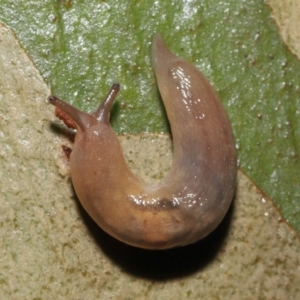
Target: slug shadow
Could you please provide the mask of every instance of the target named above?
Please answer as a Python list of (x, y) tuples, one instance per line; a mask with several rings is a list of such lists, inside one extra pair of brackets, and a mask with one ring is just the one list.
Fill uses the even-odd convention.
[(121, 112), (121, 105), (119, 101), (115, 101), (112, 106), (111, 108), (110, 115), (110, 123), (112, 127), (113, 127)]
[(121, 267), (126, 272), (133, 275), (153, 280), (162, 281), (168, 279), (183, 277), (190, 275), (204, 268), (215, 258), (228, 235), (234, 207), (234, 201), (233, 201), (227, 214), (217, 229), (204, 239), (191, 245), (175, 248), (168, 250), (147, 250), (141, 249), (127, 245), (115, 239), (102, 230), (89, 216), (85, 211), (77, 199), (79, 211), (86, 225), (95, 241), (107, 256)]
[(56, 135), (66, 139), (73, 144), (75, 136), (75, 131), (67, 127), (62, 125), (55, 122), (51, 122), (49, 125), (50, 130)]

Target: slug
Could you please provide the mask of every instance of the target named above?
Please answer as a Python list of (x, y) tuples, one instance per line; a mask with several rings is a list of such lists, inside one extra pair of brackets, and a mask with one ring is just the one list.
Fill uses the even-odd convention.
[(166, 109), (171, 128), (173, 143), (173, 161), (169, 172), (163, 180), (156, 185), (146, 185), (133, 175), (125, 161), (119, 141), (110, 124), (110, 109), (119, 90), (119, 84), (114, 84), (108, 94), (95, 112), (89, 114), (81, 111), (54, 96), (49, 96), (48, 101), (70, 118), (77, 129), (73, 148), (70, 157), (70, 172), (75, 191), (83, 207), (98, 225), (109, 234), (119, 240), (130, 245), (147, 249), (164, 249), (191, 244), (207, 236), (219, 225), (229, 208), (235, 191), (237, 168), (237, 162), (234, 138), (228, 117), (215, 91), (201, 72), (189, 62), (176, 56), (168, 49), (160, 35), (155, 35), (152, 44), (152, 61), (160, 93)]

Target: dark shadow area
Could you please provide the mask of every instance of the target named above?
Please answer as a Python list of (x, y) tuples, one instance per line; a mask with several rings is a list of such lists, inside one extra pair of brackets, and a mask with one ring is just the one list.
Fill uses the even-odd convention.
[(111, 108), (110, 115), (110, 122), (112, 127), (114, 127), (115, 122), (118, 118), (119, 114), (120, 116), (121, 109), (121, 105), (119, 101), (115, 101), (112, 106)]
[(191, 245), (175, 248), (168, 250), (147, 250), (141, 249), (127, 245), (115, 239), (103, 231), (89, 216), (78, 201), (79, 211), (83, 219), (95, 241), (107, 256), (121, 267), (126, 272), (136, 276), (153, 280), (162, 281), (167, 279), (178, 278), (190, 275), (204, 268), (215, 258), (228, 235), (234, 207), (234, 200), (232, 203), (229, 210), (224, 219), (217, 229), (204, 239)]
[(53, 132), (58, 136), (68, 139), (69, 141), (73, 143), (75, 137), (76, 131), (69, 128), (62, 124), (57, 123), (55, 122), (51, 122), (49, 128), (50, 126), (50, 130)]

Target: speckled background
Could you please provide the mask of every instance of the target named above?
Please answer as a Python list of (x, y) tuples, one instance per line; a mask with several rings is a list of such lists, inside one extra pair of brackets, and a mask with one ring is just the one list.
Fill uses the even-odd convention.
[[(0, 175), (1, 181), (0, 204), (0, 299), (188, 299), (300, 299), (300, 249), (299, 236), (284, 221), (270, 200), (261, 193), (243, 173), (239, 172), (237, 192), (232, 206), (226, 218), (216, 231), (206, 239), (188, 247), (159, 252), (140, 250), (125, 245), (108, 236), (89, 218), (80, 205), (73, 191), (60, 150), (60, 144), (66, 143), (60, 122), (54, 118), (53, 107), (46, 105), (46, 98), (50, 92), (35, 67), (20, 46), (13, 33), (4, 26), (0, 26), (0, 157)], [(155, 181), (163, 177), (171, 162), (171, 145), (168, 136), (159, 135), (120, 136), (130, 167), (146, 181)], [(299, 24), (291, 28), (296, 22), (288, 22), (286, 16), (299, 22), (299, 4), (294, 0), (294, 8), (285, 10), (284, 1), (274, 0), (268, 2), (273, 5), (279, 27), (287, 43), (292, 42), (292, 50), (299, 55)]]

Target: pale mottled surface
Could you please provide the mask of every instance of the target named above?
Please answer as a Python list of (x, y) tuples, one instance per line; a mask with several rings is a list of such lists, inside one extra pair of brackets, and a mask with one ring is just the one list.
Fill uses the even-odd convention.
[[(238, 177), (238, 188), (234, 204), (226, 220), (207, 240), (188, 247), (162, 252), (152, 252), (135, 249), (117, 242), (102, 232), (82, 210), (74, 196), (68, 177), (59, 176), (57, 165), (61, 142), (51, 126), (54, 119), (52, 106), (44, 104), (49, 91), (31, 62), (19, 46), (11, 32), (0, 26), (0, 163), (0, 245), (0, 299), (171, 299), (300, 299), (300, 244), (298, 235), (284, 223), (270, 201), (264, 197), (241, 172)], [(154, 180), (163, 176), (171, 161), (170, 142), (167, 136), (140, 136), (123, 137), (126, 154), (132, 168), (139, 172), (142, 166), (142, 177)]]
[(272, 11), (272, 14), (277, 25), (281, 36), (284, 42), (288, 47), (291, 51), (293, 53), (300, 59), (300, 29), (299, 31), (300, 25), (300, 0), (267, 0), (267, 3), (270, 7)]

